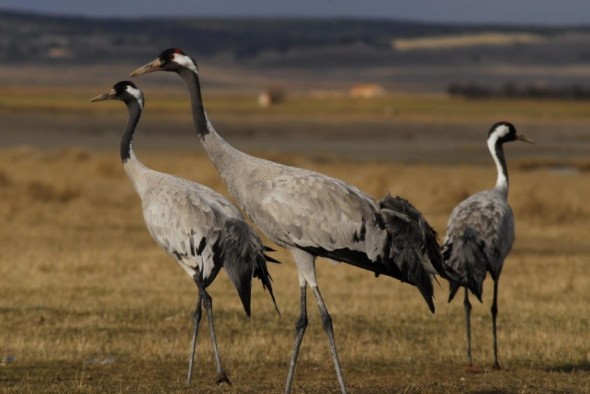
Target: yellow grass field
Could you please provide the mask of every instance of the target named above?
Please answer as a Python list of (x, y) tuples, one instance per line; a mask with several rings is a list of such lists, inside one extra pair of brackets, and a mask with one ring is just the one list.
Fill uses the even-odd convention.
[[(234, 385), (216, 387), (213, 357), (205, 325), (200, 333), (193, 387), (184, 387), (196, 287), (175, 262), (155, 246), (143, 225), (139, 200), (125, 176), (114, 145), (111, 150), (14, 148), (0, 150), (0, 380), (1, 393), (31, 392), (130, 393), (144, 392), (275, 393), (283, 390), (299, 304), (295, 265), (283, 250), (274, 255), (284, 263), (270, 268), (282, 317), (275, 315), (270, 299), (257, 283), (253, 289), (253, 316), (247, 319), (235, 292), (223, 272), (211, 287), (221, 353)], [(590, 242), (590, 174), (586, 166), (570, 173), (553, 171), (530, 161), (509, 160), (512, 185), (510, 199), (517, 219), (517, 239), (500, 281), (499, 308), (499, 356), (503, 371), (492, 371), (490, 306), (491, 282), (485, 281), (484, 305), (473, 303), (473, 356), (480, 373), (466, 373), (464, 319), (461, 297), (447, 305), (447, 285), (442, 280), (436, 291), (436, 315), (431, 315), (417, 290), (390, 278), (378, 278), (349, 266), (318, 261), (319, 281), (333, 320), (345, 377), (351, 393), (428, 393), (451, 392), (489, 393), (590, 392)], [(442, 235), (451, 207), (471, 193), (494, 185), (495, 167), (415, 165), (334, 159), (315, 160), (304, 155), (272, 155), (271, 159), (315, 170), (352, 182), (377, 198), (389, 191), (412, 200)], [(309, 309), (310, 322), (295, 377), (294, 393), (338, 392), (338, 386), (317, 309), (310, 296)], [(194, 139), (195, 152), (171, 150), (138, 150), (139, 157), (150, 167), (204, 183), (225, 194), (225, 189), (207, 158), (200, 152)]]
[[(87, 105), (84, 101), (110, 87), (67, 91), (61, 103), (49, 98), (65, 94), (51, 89), (33, 98), (14, 90), (15, 100), (0, 100), (0, 115), (12, 122), (34, 116), (40, 122), (64, 126), (64, 139), (75, 138), (74, 129), (114, 129), (112, 134), (97, 135), (104, 148), (61, 146), (56, 133), (34, 134), (38, 144), (13, 144), (0, 150), (0, 393), (76, 392), (83, 393), (282, 393), (294, 337), (294, 324), (300, 310), (296, 269), (290, 257), (280, 249), (273, 255), (284, 263), (269, 267), (282, 316), (276, 316), (270, 298), (257, 282), (253, 288), (252, 317), (246, 318), (239, 300), (223, 272), (211, 287), (220, 352), (233, 386), (216, 386), (214, 362), (206, 326), (201, 327), (193, 385), (186, 389), (185, 383), (196, 287), (179, 266), (154, 244), (143, 224), (140, 203), (123, 170), (118, 155), (118, 136), (127, 115), (121, 103)], [(211, 97), (213, 115), (230, 128), (242, 116), (268, 127), (289, 125), (299, 117), (309, 118), (323, 127), (333, 124), (375, 124), (401, 119), (409, 124), (426, 119), (425, 130), (448, 117), (458, 125), (475, 121), (487, 124), (505, 113), (530, 126), (545, 124), (537, 135), (531, 126), (526, 133), (541, 142), (536, 146), (508, 146), (506, 151), (511, 182), (510, 200), (517, 221), (517, 238), (500, 280), (498, 330), (501, 371), (492, 371), (491, 280), (484, 283), (484, 304), (472, 303), (473, 356), (478, 372), (466, 372), (464, 315), (461, 296), (448, 305), (446, 282), (436, 286), (436, 314), (432, 315), (416, 289), (390, 278), (378, 278), (347, 265), (318, 261), (319, 282), (333, 320), (344, 376), (351, 393), (540, 393), (584, 393), (590, 391), (590, 160), (582, 155), (588, 142), (583, 131), (564, 135), (560, 153), (550, 156), (556, 124), (584, 125), (590, 114), (585, 103), (516, 102), (468, 103), (433, 97), (392, 97), (352, 105), (343, 99), (311, 103), (293, 96), (287, 104), (264, 113), (242, 98), (227, 98)], [(318, 171), (353, 183), (377, 198), (389, 192), (406, 197), (421, 210), (443, 238), (450, 209), (470, 194), (494, 185), (496, 174), (483, 142), (486, 129), (478, 129), (468, 139), (470, 149), (482, 158), (477, 165), (425, 157), (412, 163), (389, 160), (356, 159), (354, 155), (266, 152), (262, 145), (247, 148), (273, 160)], [(137, 143), (137, 154), (147, 166), (203, 183), (226, 195), (226, 190), (195, 137), (171, 133), (167, 138), (187, 141), (180, 149)], [(293, 393), (331, 393), (339, 390), (326, 339), (312, 296), (308, 303), (310, 321), (295, 376)], [(148, 105), (160, 120), (158, 125), (181, 125), (190, 130), (190, 120), (184, 111), (148, 98)], [(138, 142), (149, 142), (151, 118), (148, 110), (138, 132)], [(458, 135), (432, 132), (427, 136), (434, 147)], [(268, 132), (262, 136), (267, 140), (289, 137)], [(464, 148), (449, 151), (457, 156), (471, 152)], [(392, 138), (387, 128), (376, 137)], [(252, 132), (246, 136), (260, 142), (261, 138)], [(420, 138), (408, 133), (406, 142)], [(171, 110), (171, 119), (162, 119)]]

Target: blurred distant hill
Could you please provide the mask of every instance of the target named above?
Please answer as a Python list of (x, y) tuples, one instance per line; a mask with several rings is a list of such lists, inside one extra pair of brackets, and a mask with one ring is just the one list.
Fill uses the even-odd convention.
[(490, 64), (532, 65), (590, 65), (590, 27), (566, 28), (533, 27), (529, 26), (452, 25), (381, 20), (333, 19), (227, 19), (193, 18), (129, 19), (98, 19), (83, 17), (68, 17), (0, 11), (0, 61), (4, 64), (68, 64), (145, 62), (167, 47), (179, 47), (201, 59), (219, 62), (231, 62), (254, 67), (323, 67), (348, 67), (424, 65), (441, 66)]

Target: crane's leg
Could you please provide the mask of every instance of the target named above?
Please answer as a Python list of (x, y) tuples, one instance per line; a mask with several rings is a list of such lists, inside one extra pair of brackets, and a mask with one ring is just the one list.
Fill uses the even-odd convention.
[(491, 309), (492, 318), (493, 334), (493, 340), (494, 362), (493, 369), (499, 370), (501, 368), (498, 362), (497, 351), (497, 345), (496, 324), (496, 320), (498, 311), (497, 304), (498, 280), (494, 280), (494, 288), (493, 301)]
[(473, 366), (472, 360), (471, 347), (471, 331), (470, 318), (472, 306), (469, 300), (468, 293), (468, 289), (469, 288), (465, 287), (465, 293), (464, 304), (466, 323), (467, 346), (467, 350), (468, 368)]
[(194, 329), (191, 348), (191, 352), (189, 362), (189, 367), (187, 381), (187, 385), (190, 385), (192, 377), (193, 366), (194, 362), (194, 357), (197, 339), (201, 317), (202, 317), (202, 312), (201, 308), (202, 300), (202, 295), (200, 289), (197, 301), (196, 308), (193, 315), (194, 323)]
[(307, 324), (306, 299), (305, 285), (309, 284), (313, 291), (317, 301), (321, 316), (324, 329), (327, 333), (333, 360), (342, 394), (347, 392), (336, 349), (331, 318), (321, 296), (317, 282), (315, 268), (315, 257), (307, 252), (294, 248), (289, 250), (293, 256), (298, 269), (299, 281), (301, 289), (301, 314), (296, 324), (296, 339), (288, 374), (287, 382), (285, 388), (285, 393), (290, 393), (294, 371), (300, 347)]
[(206, 291), (202, 278), (195, 276), (195, 281), (200, 290), (202, 294), (202, 302), (205, 308), (207, 314), (209, 327), (216, 365), (217, 373), (217, 378), (216, 383), (220, 384), (225, 383), (231, 385), (231, 382), (228, 377), (222, 364), (220, 355), (217, 343), (216, 338), (213, 319), (212, 304), (212, 299)]
[(294, 374), (295, 367), (303, 338), (308, 322), (306, 307), (306, 284), (300, 287), (300, 297), (301, 307), (300, 316), (296, 322), (295, 327), (295, 343), (289, 367), (286, 385), (285, 389), (285, 393), (290, 393)]
[(317, 286), (312, 286), (320, 312), (322, 320), (323, 327), (327, 334), (334, 364), (336, 371), (342, 394), (344, 394), (347, 392), (338, 356), (336, 348), (333, 330), (332, 320), (330, 316), (323, 300), (320, 293), (319, 287)]

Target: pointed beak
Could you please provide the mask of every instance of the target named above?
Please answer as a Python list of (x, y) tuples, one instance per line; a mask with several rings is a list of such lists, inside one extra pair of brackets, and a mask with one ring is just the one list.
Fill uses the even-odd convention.
[(535, 141), (532, 139), (522, 134), (517, 134), (516, 137), (516, 139), (521, 141), (533, 144), (535, 144)]
[(106, 100), (111, 99), (113, 98), (115, 94), (114, 90), (111, 90), (110, 92), (99, 95), (90, 99), (89, 101), (92, 102), (102, 101)]
[(160, 59), (156, 59), (151, 62), (137, 69), (130, 73), (130, 77), (133, 77), (152, 72), (159, 71), (161, 70), (162, 63)]

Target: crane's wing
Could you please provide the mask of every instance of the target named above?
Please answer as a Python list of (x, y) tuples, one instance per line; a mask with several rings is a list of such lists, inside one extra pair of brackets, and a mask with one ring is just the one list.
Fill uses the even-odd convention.
[(213, 245), (217, 242), (226, 217), (224, 210), (208, 199), (209, 196), (201, 194), (197, 188), (173, 187), (166, 187), (162, 184), (158, 187), (153, 188), (144, 195), (142, 199), (143, 214), (148, 230), (157, 244), (161, 247), (170, 255), (176, 258), (191, 277), (198, 273), (202, 274), (206, 284), (210, 284), (220, 267), (215, 267)]
[(149, 231), (158, 245), (165, 249), (167, 253), (175, 257), (189, 275), (202, 274), (206, 287), (214, 280), (220, 268), (225, 267), (231, 281), (237, 291), (247, 315), (250, 316), (251, 283), (253, 276), (260, 279), (264, 289), (268, 289), (277, 310), (276, 302), (272, 289), (271, 278), (266, 267), (266, 260), (274, 261), (264, 255), (265, 249), (257, 235), (244, 220), (238, 210), (222, 196), (207, 187), (179, 178), (166, 175), (166, 180), (146, 193), (142, 199), (144, 218)]
[[(341, 181), (315, 173), (302, 171), (276, 177), (270, 180), (258, 182), (252, 185), (252, 191), (260, 194), (260, 201), (247, 213), (271, 239), (281, 245), (296, 245), (303, 248), (314, 247), (329, 250), (347, 249), (364, 251), (364, 234), (369, 223), (374, 223), (377, 206), (373, 199), (356, 188)], [(378, 254), (375, 249), (371, 257), (375, 258)]]

